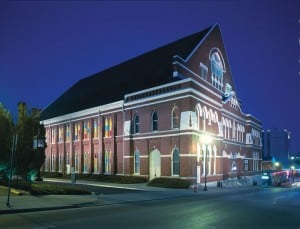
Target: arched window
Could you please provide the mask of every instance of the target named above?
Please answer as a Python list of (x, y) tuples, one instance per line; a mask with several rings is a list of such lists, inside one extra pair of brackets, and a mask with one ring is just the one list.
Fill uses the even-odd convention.
[(156, 111), (153, 111), (152, 114), (152, 123), (151, 121), (152, 127), (152, 131), (157, 131), (158, 129), (158, 116)]
[(221, 90), (223, 89), (223, 74), (225, 71), (224, 65), (223, 63), (223, 59), (218, 49), (212, 49), (210, 53), (211, 69), (211, 73), (212, 85), (218, 89)]
[(135, 133), (139, 133), (139, 127), (140, 123), (139, 120), (139, 116), (136, 114), (134, 117), (134, 121), (133, 132)]
[(172, 111), (172, 116), (171, 114), (172, 120), (172, 129), (178, 129), (179, 127), (179, 109), (176, 107), (174, 107)]
[(134, 173), (136, 174), (140, 174), (140, 153), (137, 149), (134, 154)]
[(196, 107), (195, 111), (196, 109), (197, 123), (198, 126), (197, 126), (200, 131), (201, 121), (201, 117), (203, 116), (202, 109), (199, 103), (198, 105), (197, 103)]
[(173, 152), (172, 158), (173, 158), (172, 166), (172, 170), (173, 174), (174, 175), (178, 176), (180, 173), (180, 162), (179, 151), (176, 147)]

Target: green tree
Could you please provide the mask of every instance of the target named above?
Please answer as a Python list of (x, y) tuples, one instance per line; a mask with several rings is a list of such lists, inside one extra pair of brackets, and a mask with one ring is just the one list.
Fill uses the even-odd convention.
[[(27, 178), (28, 174), (33, 174), (32, 171), (38, 172), (45, 159), (45, 150), (44, 152), (45, 144), (45, 130), (44, 126), (39, 123), (39, 112), (33, 112), (29, 115), (27, 111), (27, 106), (23, 101), (18, 104), (18, 118), (16, 126), (16, 129), (18, 137), (17, 147), (16, 154), (16, 170), (17, 174), (22, 176), (23, 178)], [(44, 146), (35, 148), (34, 145), (34, 140), (38, 138), (42, 144), (38, 144), (38, 146)]]
[(7, 168), (9, 164), (11, 152), (12, 137), (13, 131), (13, 124), (11, 115), (9, 111), (4, 107), (2, 103), (0, 103), (0, 172)]

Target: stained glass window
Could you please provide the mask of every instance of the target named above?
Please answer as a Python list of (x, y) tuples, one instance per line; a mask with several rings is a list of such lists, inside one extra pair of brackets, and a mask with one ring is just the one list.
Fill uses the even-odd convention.
[(94, 138), (99, 138), (99, 134), (98, 121), (97, 119), (94, 119), (93, 124), (93, 134)]
[(84, 139), (90, 139), (91, 129), (90, 121), (84, 121)]

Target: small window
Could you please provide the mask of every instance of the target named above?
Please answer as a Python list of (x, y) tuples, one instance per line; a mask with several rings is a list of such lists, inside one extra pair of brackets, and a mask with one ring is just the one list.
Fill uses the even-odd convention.
[(139, 120), (139, 116), (136, 114), (134, 117), (134, 124), (133, 129), (134, 133), (139, 133), (139, 127), (140, 123)]
[(246, 158), (244, 161), (244, 171), (248, 171), (249, 169), (248, 161)]
[(200, 77), (205, 80), (207, 80), (208, 67), (201, 62), (200, 63)]
[(179, 151), (178, 149), (174, 149), (173, 154), (173, 161), (172, 165), (173, 175), (178, 176), (180, 173), (179, 174), (180, 170), (180, 162)]
[(157, 131), (158, 129), (158, 116), (156, 111), (153, 111), (152, 116), (152, 131)]
[(179, 127), (179, 109), (176, 107), (174, 107), (172, 111), (172, 117), (171, 115), (172, 119), (172, 129), (178, 129)]
[(134, 155), (134, 173), (136, 174), (140, 174), (140, 152), (137, 150)]

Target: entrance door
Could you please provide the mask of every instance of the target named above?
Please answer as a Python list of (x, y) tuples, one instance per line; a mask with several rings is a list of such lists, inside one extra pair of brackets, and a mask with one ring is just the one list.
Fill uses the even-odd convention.
[(156, 149), (150, 153), (150, 155), (149, 176), (150, 176), (149, 179), (151, 180), (157, 177), (160, 177), (161, 173), (161, 165), (160, 152)]

